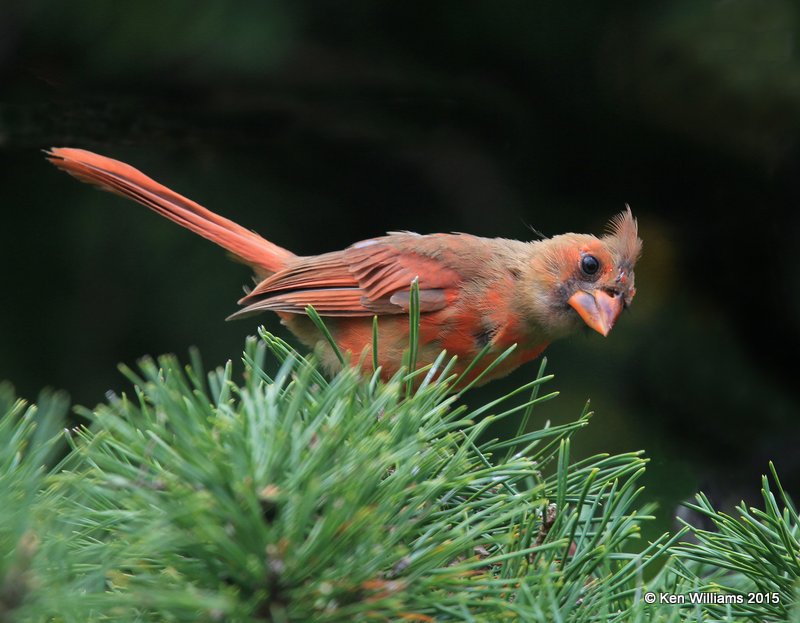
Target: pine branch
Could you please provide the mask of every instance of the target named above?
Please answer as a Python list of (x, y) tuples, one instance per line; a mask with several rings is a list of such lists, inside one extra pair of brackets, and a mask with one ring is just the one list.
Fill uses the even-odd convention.
[[(574, 424), (521, 435), (515, 444), (530, 451), (496, 459), (495, 452), (508, 447), (495, 440), (479, 441), (490, 423), (539, 403), (551, 394), (509, 407), (515, 393), (471, 412), (457, 406), (446, 378), (420, 385), (407, 397), (409, 373), (401, 373), (390, 383), (366, 382), (348, 368), (329, 381), (322, 379), (313, 360), (301, 356), (266, 333), (264, 342), (249, 341), (245, 353), (245, 381), (235, 384), (230, 365), (209, 375), (208, 381), (170, 356), (142, 362), (139, 373), (125, 370), (137, 391), (84, 414), (92, 424), (70, 435), (72, 453), (54, 480), (65, 507), (59, 516), (73, 535), (70, 554), (78, 568), (105, 567), (108, 587), (87, 600), (100, 611), (113, 608), (131, 618), (151, 620), (191, 620), (204, 619), (314, 621), (373, 620), (461, 620), (464, 612), (474, 617), (532, 617), (547, 599), (547, 609), (573, 620), (588, 605), (609, 612), (621, 609), (632, 566), (647, 564), (643, 557), (619, 554), (646, 518), (634, 508), (643, 459), (635, 453), (570, 467), (569, 436), (585, 424), (585, 416)], [(283, 365), (272, 378), (262, 369), (266, 348), (278, 354)], [(549, 473), (542, 473), (555, 444), (558, 460)], [(524, 392), (549, 380), (541, 375)]]
[(37, 600), (37, 584), (36, 561), (42, 537), (41, 522), (36, 521), (37, 508), (36, 504), (48, 463), (53, 458), (59, 431), (62, 427), (67, 404), (65, 395), (45, 391), (40, 395), (38, 407), (15, 397), (12, 387), (7, 383), (0, 383), (0, 622), (13, 621), (23, 616)]
[[(717, 511), (704, 494), (697, 494), (697, 503), (686, 505), (709, 519), (715, 527), (715, 531), (692, 529), (697, 542), (678, 543), (673, 553), (680, 559), (692, 565), (683, 567), (684, 576), (694, 574), (704, 591), (738, 596), (742, 602), (729, 607), (712, 606), (708, 609), (714, 612), (730, 611), (733, 616), (758, 620), (787, 620), (791, 607), (797, 600), (797, 588), (800, 583), (800, 526), (797, 510), (780, 483), (774, 464), (769, 463), (773, 486), (766, 475), (762, 476), (762, 497), (765, 509), (749, 508), (742, 502), (736, 509), (738, 517)], [(710, 568), (714, 573), (703, 573)]]
[[(588, 404), (573, 423), (533, 425), (543, 404), (558, 394), (543, 390), (550, 380), (543, 361), (536, 378), (502, 397), (470, 410), (459, 402), (452, 362), (443, 353), (432, 366), (416, 371), (412, 349), (405, 367), (390, 382), (381, 382), (378, 369), (366, 379), (350, 368), (327, 380), (315, 361), (262, 329), (261, 340), (247, 340), (242, 378), (235, 377), (232, 363), (205, 375), (198, 353), (185, 368), (173, 356), (142, 360), (138, 370), (122, 369), (135, 388), (130, 395), (114, 396), (95, 410), (80, 409), (88, 424), (65, 435), (70, 451), (48, 476), (43, 467), (52, 457), (66, 404), (61, 396), (43, 394), (38, 410), (14, 399), (7, 385), (0, 390), (0, 509), (0, 587), (0, 621), (480, 621), (504, 620), (581, 622), (786, 620), (792, 614), (798, 575), (798, 515), (771, 466), (772, 481), (763, 479), (764, 510), (740, 507), (738, 519), (717, 511), (701, 493), (693, 508), (713, 521), (716, 531), (695, 530), (696, 543), (681, 540), (690, 527), (638, 546), (642, 523), (651, 520), (652, 506), (640, 504), (640, 480), (648, 461), (638, 452), (571, 459), (571, 438), (590, 423)], [(779, 597), (755, 603), (653, 603), (647, 596), (709, 593), (744, 596), (755, 591)], [(521, 415), (523, 424), (511, 440), (487, 439), (485, 433), (492, 422)], [(277, 373), (265, 371), (269, 352), (279, 360)]]

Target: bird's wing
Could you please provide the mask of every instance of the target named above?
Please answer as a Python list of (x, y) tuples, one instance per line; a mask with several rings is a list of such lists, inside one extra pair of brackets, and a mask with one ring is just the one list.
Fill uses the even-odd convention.
[(267, 310), (301, 314), (309, 304), (323, 316), (364, 316), (406, 313), (409, 307), (411, 282), (418, 277), (421, 312), (431, 312), (445, 307), (455, 295), (457, 286), (469, 275), (464, 272), (462, 257), (470, 254), (470, 246), (481, 240), (472, 236), (440, 234), (426, 236), (404, 233), (363, 241), (341, 251), (310, 257), (301, 257), (282, 270), (259, 283), (256, 288), (239, 302), (245, 307), (233, 317), (237, 317)]

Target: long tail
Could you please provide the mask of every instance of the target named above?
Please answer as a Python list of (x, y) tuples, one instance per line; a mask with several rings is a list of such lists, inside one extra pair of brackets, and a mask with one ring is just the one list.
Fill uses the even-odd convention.
[(47, 153), (48, 159), (56, 166), (82, 181), (137, 201), (161, 215), (215, 243), (227, 250), (243, 262), (252, 266), (260, 274), (277, 272), (296, 256), (291, 252), (268, 241), (257, 234), (223, 217), (219, 216), (153, 180), (129, 165), (85, 150), (72, 148), (52, 148)]

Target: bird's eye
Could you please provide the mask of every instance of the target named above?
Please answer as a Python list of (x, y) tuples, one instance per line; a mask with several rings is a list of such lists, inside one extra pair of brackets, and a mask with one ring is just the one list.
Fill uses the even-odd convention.
[(600, 264), (596, 257), (592, 255), (584, 255), (581, 259), (580, 267), (583, 273), (590, 276), (596, 274), (600, 267)]

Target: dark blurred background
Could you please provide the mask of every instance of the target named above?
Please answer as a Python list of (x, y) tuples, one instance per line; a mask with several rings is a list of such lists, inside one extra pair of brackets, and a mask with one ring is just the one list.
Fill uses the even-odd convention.
[[(796, 381), (800, 304), (798, 218), (800, 150), (800, 7), (786, 0), (727, 0), (384, 3), (360, 0), (345, 2), (57, 2), (4, 0), (0, 9), (0, 374), (30, 398), (44, 385), (68, 390), (75, 402), (93, 406), (110, 389), (128, 388), (114, 366), (143, 356), (199, 348), (208, 367), (239, 359), (244, 337), (257, 329), (254, 320), (225, 323), (250, 274), (211, 244), (134, 204), (77, 183), (48, 165), (39, 150), (53, 145), (85, 147), (129, 162), (177, 190), (302, 255), (334, 250), (389, 230), (464, 231), (480, 235), (532, 239), (529, 225), (548, 235), (571, 231), (602, 233), (606, 221), (630, 202), (645, 242), (633, 308), (606, 339), (588, 332), (551, 346), (547, 357), (562, 397), (538, 410), (539, 421), (575, 419), (587, 397), (597, 413), (588, 431), (574, 439), (577, 454), (645, 449), (652, 460), (647, 478), (649, 499), (660, 501), (667, 526), (678, 502), (702, 488), (719, 504), (757, 499), (759, 476), (774, 458), (787, 488), (797, 494), (800, 478)], [(538, 365), (532, 364), (468, 397), (476, 403), (530, 380)], [(263, 316), (268, 329), (283, 332), (274, 318)]]

